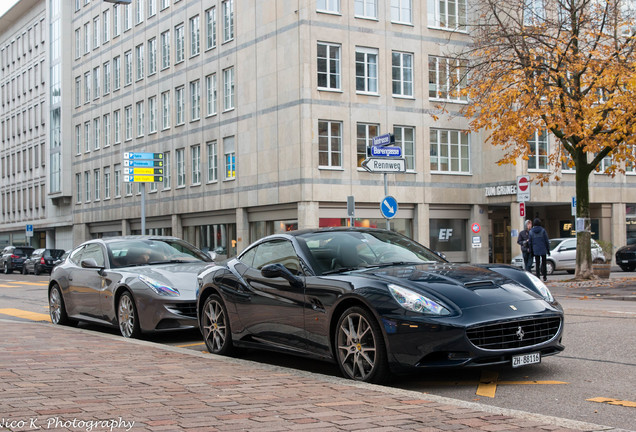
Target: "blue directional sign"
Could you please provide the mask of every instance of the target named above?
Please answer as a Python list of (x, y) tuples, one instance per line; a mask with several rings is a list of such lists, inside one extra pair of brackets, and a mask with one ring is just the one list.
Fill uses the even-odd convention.
[(395, 142), (395, 138), (394, 135), (390, 134), (382, 134), (384, 135), (377, 136), (372, 138), (372, 145), (375, 146), (385, 146)]
[(127, 167), (163, 167), (163, 161), (161, 160), (131, 160), (125, 159), (124, 162), (124, 166)]
[(138, 159), (147, 160), (163, 159), (163, 153), (147, 153), (125, 152), (124, 155), (124, 159), (135, 160), (140, 160)]
[(397, 201), (394, 197), (390, 196), (386, 196), (381, 202), (380, 206), (380, 210), (382, 214), (386, 219), (390, 219), (396, 216), (398, 209), (398, 205)]
[(369, 147), (368, 156), (373, 157), (402, 157), (402, 148), (395, 146), (372, 146), (374, 147)]

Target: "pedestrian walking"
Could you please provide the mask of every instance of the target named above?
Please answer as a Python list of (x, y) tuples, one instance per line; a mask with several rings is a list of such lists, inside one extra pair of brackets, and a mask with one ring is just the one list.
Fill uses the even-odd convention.
[(550, 256), (549, 239), (546, 230), (541, 225), (541, 221), (539, 218), (535, 218), (533, 222), (533, 226), (529, 233), (529, 240), (531, 247), (531, 251), (535, 258), (535, 264), (536, 274), (539, 279), (543, 274), (543, 281), (547, 281), (547, 265), (546, 256)]
[(524, 224), (526, 228), (519, 232), (517, 242), (520, 246), (523, 257), (524, 263), (524, 267), (526, 271), (531, 271), (533, 258), (533, 254), (531, 250), (529, 241), (530, 231), (533, 225), (532, 220), (526, 220)]

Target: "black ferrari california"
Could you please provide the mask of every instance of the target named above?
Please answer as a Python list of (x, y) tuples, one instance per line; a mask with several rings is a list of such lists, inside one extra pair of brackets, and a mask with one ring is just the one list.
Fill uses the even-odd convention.
[(507, 265), (479, 265), (451, 264), (432, 251), (402, 235), (384, 230), (349, 228), (332, 228), (291, 232), (266, 237), (249, 246), (241, 255), (222, 264), (210, 265), (198, 274), (197, 310), (200, 328), (209, 353), (229, 355), (237, 347), (263, 348), (336, 361), (345, 377), (375, 383), (385, 381), (391, 373), (416, 368), (462, 367), (506, 364), (516, 367), (540, 362), (542, 358), (562, 351), (563, 311), (546, 286), (532, 274)]

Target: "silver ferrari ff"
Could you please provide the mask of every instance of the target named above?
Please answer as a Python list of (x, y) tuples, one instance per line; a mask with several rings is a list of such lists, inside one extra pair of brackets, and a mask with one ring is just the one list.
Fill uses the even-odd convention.
[(126, 236), (92, 240), (84, 243), (72, 250), (64, 262), (55, 267), (50, 278), (48, 292), (51, 321), (56, 324), (73, 324), (80, 320), (119, 328), (123, 337), (138, 337), (144, 332), (197, 328), (196, 299), (197, 273), (212, 261), (213, 257), (177, 237), (155, 236)]

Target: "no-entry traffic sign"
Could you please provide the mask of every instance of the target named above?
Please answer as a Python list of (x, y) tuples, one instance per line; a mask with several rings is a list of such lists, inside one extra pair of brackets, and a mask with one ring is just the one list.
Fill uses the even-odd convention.
[(523, 202), (530, 201), (530, 179), (528, 175), (524, 176), (517, 176), (517, 202)]

